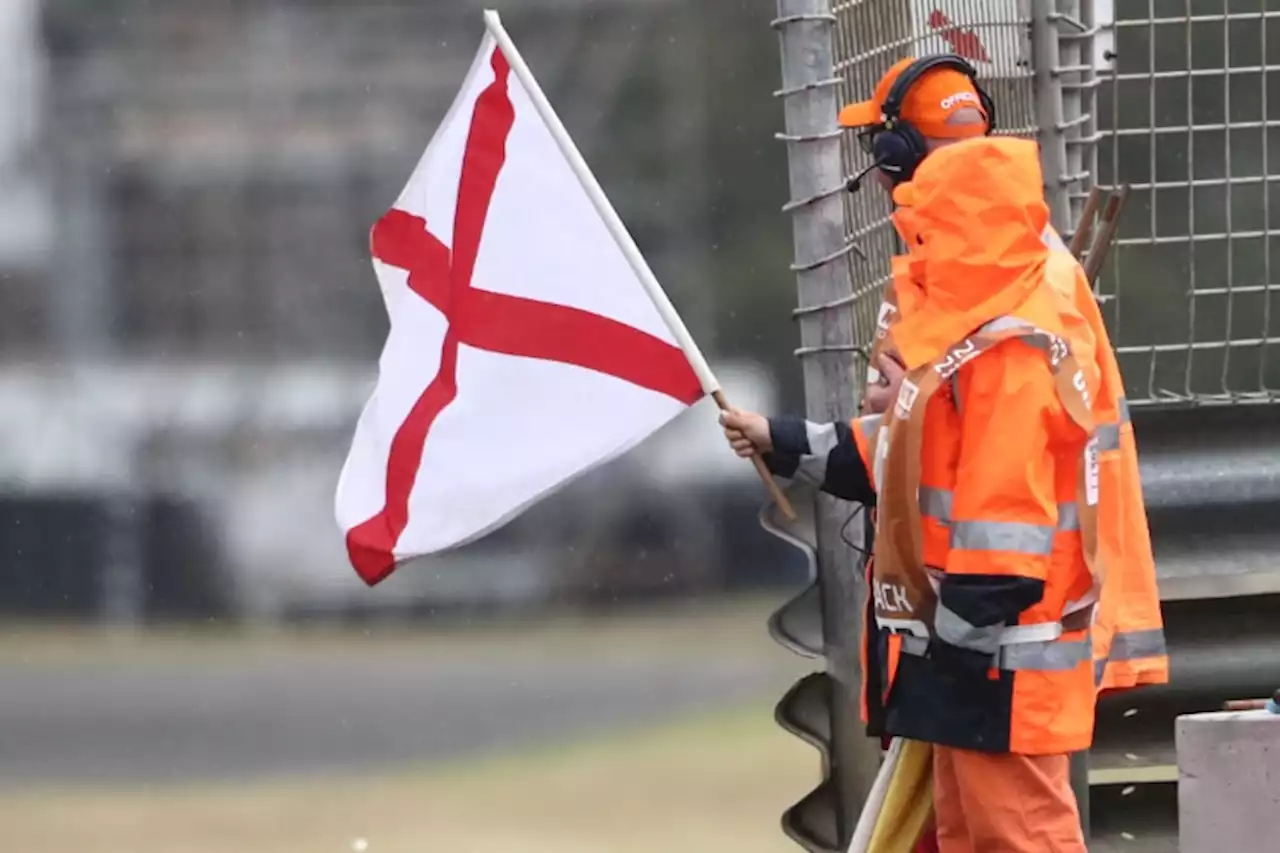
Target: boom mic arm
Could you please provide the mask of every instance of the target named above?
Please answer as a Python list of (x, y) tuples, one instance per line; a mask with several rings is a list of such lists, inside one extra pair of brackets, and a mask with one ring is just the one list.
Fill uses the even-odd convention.
[(862, 187), (862, 183), (866, 176), (876, 169), (881, 169), (887, 172), (894, 172), (901, 171), (900, 168), (891, 166), (884, 160), (877, 160), (847, 181), (846, 188), (850, 193), (858, 193)]

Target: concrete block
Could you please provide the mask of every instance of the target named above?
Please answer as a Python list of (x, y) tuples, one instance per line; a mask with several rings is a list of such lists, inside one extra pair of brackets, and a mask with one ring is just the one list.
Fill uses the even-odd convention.
[(1176, 742), (1179, 782), (1180, 853), (1222, 853), (1226, 851), (1280, 851), (1280, 715), (1261, 710), (1255, 711), (1205, 713), (1179, 717), (1176, 723)]

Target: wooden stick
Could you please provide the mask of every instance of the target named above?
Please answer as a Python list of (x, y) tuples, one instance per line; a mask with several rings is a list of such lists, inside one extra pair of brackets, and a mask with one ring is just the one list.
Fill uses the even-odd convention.
[(1083, 260), (1082, 254), (1092, 233), (1095, 218), (1102, 199), (1102, 191), (1096, 186), (1091, 189), (1087, 198), (1084, 209), (1073, 236), (1069, 247), (1072, 254), (1079, 262)]
[(1084, 262), (1084, 269), (1091, 286), (1096, 282), (1115, 239), (1119, 224), (1119, 220), (1130, 193), (1130, 187), (1126, 184), (1110, 196), (1105, 209), (1101, 226), (1094, 236), (1093, 243)]
[[(763, 459), (758, 453), (751, 457), (757, 472), (774, 502), (787, 520), (796, 522), (797, 516), (787, 497), (769, 471)], [(712, 397), (722, 411), (730, 411), (731, 409), (722, 391), (718, 390), (712, 393)]]

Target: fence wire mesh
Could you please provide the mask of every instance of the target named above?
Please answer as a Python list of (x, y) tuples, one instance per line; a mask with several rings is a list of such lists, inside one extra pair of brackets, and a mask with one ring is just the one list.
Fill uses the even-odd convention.
[(1100, 98), (1098, 176), (1101, 186), (1129, 183), (1133, 190), (1109, 271), (1100, 285), (1102, 298), (1135, 403), (1215, 403), (1274, 402), (1280, 398), (1280, 310), (1273, 270), (1280, 269), (1280, 241), (1276, 240), (1280, 195), (1270, 167), (1280, 163), (1280, 11), (1273, 0), (1121, 0), (1116, 5), (1116, 57)]
[[(934, 0), (851, 0), (835, 4), (837, 66), (846, 100), (868, 98), (880, 76), (899, 58), (948, 51), (968, 57), (998, 104), (998, 132), (1040, 139), (1054, 222), (1069, 233), (1091, 185), (1133, 187), (1116, 245), (1098, 288), (1134, 405), (1280, 401), (1280, 307), (1272, 270), (1280, 265), (1280, 248), (1273, 213), (1280, 201), (1280, 185), (1269, 169), (1280, 160), (1280, 16), (1274, 0)], [(868, 191), (846, 199), (849, 234), (860, 250), (851, 254), (858, 340), (870, 341), (896, 241), (883, 195)], [(845, 164), (851, 175), (870, 163), (853, 138), (845, 144)]]
[[(953, 0), (947, 3), (924, 0), (852, 0), (832, 6), (837, 19), (835, 54), (842, 97), (847, 102), (869, 98), (880, 78), (894, 63), (905, 57), (954, 52), (973, 62), (986, 89), (997, 103), (997, 133), (1035, 137), (1039, 128), (1034, 95), (1034, 74), (1031, 64), (1030, 13), (1024, 2), (993, 3), (988, 0)], [(888, 217), (890, 209), (882, 193), (860, 192), (846, 197), (846, 220), (858, 250), (850, 255), (855, 294), (855, 329), (858, 341), (868, 342), (874, 333), (881, 292), (889, 277), (890, 258), (898, 252), (897, 237)], [(871, 159), (847, 133), (843, 148), (846, 168), (851, 175), (870, 165)]]

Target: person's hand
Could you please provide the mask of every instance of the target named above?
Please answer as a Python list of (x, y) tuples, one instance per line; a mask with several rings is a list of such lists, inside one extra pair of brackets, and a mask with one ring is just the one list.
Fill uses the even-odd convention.
[(733, 409), (720, 412), (720, 420), (726, 437), (735, 453), (741, 457), (748, 458), (759, 453), (766, 453), (772, 450), (772, 439), (768, 419), (758, 414)]
[(898, 396), (902, 380), (905, 375), (905, 368), (896, 355), (889, 353), (881, 353), (876, 360), (875, 366), (881, 374), (879, 383), (869, 386), (866, 390), (862, 406), (864, 414), (880, 414), (887, 410)]

